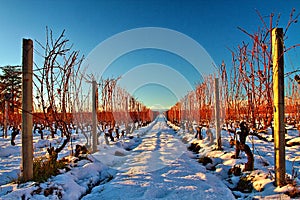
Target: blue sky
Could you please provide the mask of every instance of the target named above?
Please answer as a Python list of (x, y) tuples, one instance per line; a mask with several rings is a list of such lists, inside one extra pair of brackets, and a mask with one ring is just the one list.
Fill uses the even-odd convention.
[[(290, 0), (273, 1), (265, 0), (216, 0), (212, 1), (206, 0), (190, 1), (166, 0), (93, 0), (61, 0), (53, 0), (49, 1), (33, 0), (26, 1), (18, 0), (0, 0), (0, 65), (21, 65), (21, 44), (22, 38), (31, 38), (41, 42), (45, 41), (45, 26), (51, 28), (57, 35), (65, 28), (67, 36), (74, 45), (74, 49), (78, 50), (86, 56), (101, 42), (114, 35), (127, 30), (144, 27), (161, 27), (177, 31), (190, 37), (203, 46), (218, 66), (223, 60), (230, 65), (231, 55), (227, 48), (234, 48), (243, 41), (249, 41), (248, 36), (237, 29), (238, 25), (251, 32), (256, 31), (261, 22), (255, 11), (256, 8), (264, 17), (272, 13), (281, 13), (281, 25), (285, 26), (292, 8), (296, 8), (296, 13), (300, 13), (300, 0)], [(128, 53), (117, 59), (107, 71), (107, 76), (119, 76), (139, 64), (148, 63), (162, 63), (172, 67), (180, 72), (193, 84), (200, 78), (194, 75), (194, 69), (184, 60), (170, 53), (157, 50), (145, 50)], [(141, 87), (136, 91), (135, 95), (149, 106), (153, 104), (158, 104), (157, 99), (161, 100), (163, 107), (169, 107), (177, 101), (168, 89), (156, 85), (150, 86), (145, 83), (145, 88)], [(286, 46), (300, 43), (300, 25), (296, 24), (289, 31)], [(293, 50), (290, 54), (289, 61), (286, 61), (287, 71), (299, 67), (300, 53)]]

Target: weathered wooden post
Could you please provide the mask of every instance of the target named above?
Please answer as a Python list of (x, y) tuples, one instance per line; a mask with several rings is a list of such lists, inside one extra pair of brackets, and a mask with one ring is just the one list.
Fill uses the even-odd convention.
[(96, 103), (97, 97), (96, 98), (97, 92), (96, 93), (97, 88), (97, 83), (94, 79), (92, 82), (92, 136), (93, 140), (92, 145), (92, 151), (95, 152), (97, 151), (97, 119), (97, 101)]
[(33, 44), (32, 40), (28, 39), (23, 39), (23, 49), (22, 72), (22, 157), (23, 177), (24, 181), (32, 180), (33, 176), (33, 142), (32, 129), (33, 125), (32, 108), (33, 101), (32, 96), (32, 82), (33, 70), (32, 72), (33, 64)]
[(284, 109), (284, 60), (283, 55), (284, 57), (283, 44), (283, 28), (274, 28), (272, 31), (272, 45), (273, 67), (273, 81), (274, 103), (274, 139), (275, 161), (275, 182), (277, 186), (282, 186), (286, 184), (285, 177), (286, 173), (285, 158), (285, 138)]
[(219, 103), (220, 105), (219, 98), (219, 78), (215, 78), (215, 120), (216, 132), (217, 148), (219, 151), (222, 147), (221, 141), (220, 128), (220, 107)]

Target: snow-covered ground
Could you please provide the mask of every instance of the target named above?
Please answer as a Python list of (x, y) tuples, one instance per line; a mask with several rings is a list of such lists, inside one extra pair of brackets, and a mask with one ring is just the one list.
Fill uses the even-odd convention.
[[(189, 141), (189, 143), (198, 143), (201, 147), (198, 154), (195, 154), (196, 158), (208, 157), (212, 159), (212, 164), (207, 164), (206, 169), (216, 169), (211, 171), (211, 173), (217, 176), (230, 188), (237, 199), (294, 199), (285, 194), (289, 192), (292, 193), (294, 192), (299, 194), (294, 198), (300, 198), (300, 157), (299, 146), (300, 142), (299, 131), (294, 129), (289, 129), (286, 134), (287, 146), (285, 147), (286, 153), (286, 169), (288, 184), (283, 187), (275, 187), (274, 184), (275, 179), (274, 164), (274, 144), (272, 141), (271, 129), (268, 129), (266, 133), (261, 134), (267, 141), (262, 140), (252, 135), (248, 135), (246, 143), (251, 149), (254, 155), (254, 171), (250, 172), (244, 172), (239, 176), (229, 175), (228, 171), (235, 166), (240, 167), (243, 172), (244, 165), (247, 161), (247, 157), (244, 153), (240, 154), (241, 159), (233, 159), (232, 156), (235, 155), (235, 148), (231, 146), (229, 142), (233, 137), (234, 135), (225, 130), (221, 130), (222, 142), (222, 146), (223, 150), (217, 151), (215, 146), (209, 144), (206, 134), (206, 128), (202, 128), (202, 134), (205, 139), (203, 140), (198, 140), (193, 137), (195, 135), (187, 134), (181, 129), (172, 124), (169, 125), (178, 130), (177, 134), (181, 136), (184, 141)], [(244, 178), (249, 181), (252, 189), (252, 191), (246, 191), (242, 192), (238, 191), (239, 185), (239, 181)]]
[[(299, 145), (286, 147), (286, 166), (287, 174), (293, 179), (296, 186), (288, 185), (281, 188), (274, 186), (274, 162), (273, 143), (260, 140), (256, 137), (248, 136), (247, 143), (254, 152), (255, 163), (253, 172), (243, 172), (241, 176), (228, 175), (228, 170), (234, 166), (239, 166), (243, 169), (244, 164), (248, 160), (242, 152), (240, 160), (231, 158), (235, 151), (229, 144), (230, 136), (227, 131), (222, 131), (222, 151), (218, 151), (206, 140), (205, 129), (202, 130), (205, 140), (198, 140), (194, 138), (194, 134), (190, 134), (169, 123), (167, 124), (163, 116), (159, 116), (155, 121), (147, 126), (135, 131), (130, 138), (126, 137), (106, 145), (103, 137), (101, 136), (98, 152), (88, 156), (89, 160), (81, 160), (69, 172), (64, 171), (60, 174), (49, 179), (44, 183), (38, 183), (30, 182), (18, 185), (12, 182), (17, 179), (20, 172), (21, 151), (19, 134), (16, 139), (16, 146), (11, 146), (9, 139), (0, 138), (0, 199), (125, 199), (244, 199), (290, 199), (283, 193), (289, 190), (295, 190), (300, 185), (299, 178), (300, 166)], [(34, 135), (35, 155), (45, 155), (45, 150), (50, 144), (54, 145), (61, 142), (59, 139), (50, 139), (40, 140), (38, 135)], [(237, 186), (240, 179), (246, 176), (250, 179), (254, 189), (249, 193), (237, 191)], [(287, 137), (290, 144), (299, 142), (299, 133), (295, 130), (289, 130)], [(198, 143), (201, 147), (199, 153), (195, 154), (187, 150), (191, 142)], [(85, 139), (81, 134), (73, 135), (73, 145), (86, 143)], [(212, 158), (212, 163), (205, 166), (199, 163), (197, 159), (206, 156)], [(59, 155), (60, 158), (69, 154), (71, 146)], [(270, 134), (263, 135), (270, 140)]]
[[(111, 167), (115, 167), (117, 171), (114, 179), (107, 183), (94, 188), (91, 193), (83, 198), (84, 200), (97, 199), (156, 199), (160, 198), (167, 199), (218, 199), (222, 198), (229, 199), (235, 199), (231, 192), (219, 178), (207, 172), (204, 166), (200, 165), (191, 158), (190, 153), (186, 151), (186, 147), (177, 136), (175, 131), (168, 127), (162, 116), (149, 132), (143, 137), (140, 145), (127, 155), (122, 165), (114, 163)], [(103, 155), (98, 158), (101, 159)]]

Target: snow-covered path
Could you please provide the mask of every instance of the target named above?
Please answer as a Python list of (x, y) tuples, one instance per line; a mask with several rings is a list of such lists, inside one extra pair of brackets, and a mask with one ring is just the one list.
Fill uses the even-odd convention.
[(221, 180), (207, 172), (205, 168), (194, 160), (190, 158), (185, 145), (176, 137), (176, 133), (168, 127), (163, 117), (160, 117), (152, 128), (143, 137), (141, 144), (133, 150), (131, 154), (127, 155), (123, 164), (118, 163), (118, 166), (114, 166), (118, 171), (113, 179), (108, 183), (95, 187), (90, 194), (82, 198), (86, 200), (89, 199), (156, 199), (156, 198), (171, 199), (235, 199), (230, 190), (225, 186)]

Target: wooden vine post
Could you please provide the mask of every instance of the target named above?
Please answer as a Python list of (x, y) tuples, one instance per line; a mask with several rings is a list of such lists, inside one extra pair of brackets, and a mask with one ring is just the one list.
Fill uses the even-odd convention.
[(272, 45), (273, 67), (273, 80), (274, 102), (274, 139), (275, 161), (275, 182), (277, 186), (282, 186), (286, 184), (285, 177), (286, 173), (285, 158), (285, 135), (284, 112), (285, 114), (284, 107), (284, 61), (283, 57), (284, 53), (283, 48), (283, 28), (274, 28), (272, 31)]
[(29, 39), (23, 39), (23, 49), (22, 70), (23, 74), (22, 75), (22, 92), (23, 90), (22, 97), (22, 158), (23, 176), (23, 180), (26, 181), (33, 179), (33, 139), (32, 130), (33, 124), (32, 107), (33, 101), (32, 97), (32, 93), (33, 59), (33, 41)]
[(216, 133), (217, 149), (220, 150), (222, 149), (221, 138), (221, 136), (220, 131), (221, 133), (220, 126), (220, 109), (219, 92), (219, 78), (215, 78), (215, 119)]
[(95, 95), (98, 95), (97, 88), (97, 83), (94, 79), (92, 82), (92, 142), (92, 151), (95, 152), (97, 151), (97, 119), (97, 96)]

